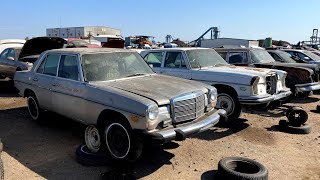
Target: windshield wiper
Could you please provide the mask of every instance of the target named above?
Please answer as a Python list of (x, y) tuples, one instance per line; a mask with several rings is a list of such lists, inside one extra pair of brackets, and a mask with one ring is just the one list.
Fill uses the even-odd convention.
[(126, 76), (127, 77), (133, 77), (138, 76), (147, 75), (143, 73), (137, 73), (135, 74), (134, 74)]

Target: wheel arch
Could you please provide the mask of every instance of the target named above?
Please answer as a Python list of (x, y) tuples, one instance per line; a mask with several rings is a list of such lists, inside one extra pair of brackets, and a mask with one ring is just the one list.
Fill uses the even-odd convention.
[(217, 89), (218, 93), (218, 94), (223, 92), (226, 91), (230, 92), (232, 93), (238, 97), (238, 94), (236, 90), (232, 86), (221, 84), (214, 84), (213, 86)]
[(26, 97), (30, 94), (34, 94), (35, 96), (35, 92), (32, 90), (27, 88), (27, 89), (24, 90), (23, 97)]
[(121, 120), (120, 121), (124, 123), (130, 127), (131, 127), (130, 123), (126, 116), (122, 113), (114, 110), (108, 109), (104, 109), (99, 115), (97, 121), (97, 128), (100, 130), (98, 131), (102, 130), (101, 133), (105, 125), (108, 121), (109, 120), (115, 117), (117, 117)]

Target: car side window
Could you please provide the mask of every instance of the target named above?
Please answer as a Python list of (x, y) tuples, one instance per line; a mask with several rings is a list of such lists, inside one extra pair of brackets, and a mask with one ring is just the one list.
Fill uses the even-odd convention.
[(11, 57), (15, 59), (15, 50), (13, 49), (9, 49), (7, 56), (8, 57), (6, 58)]
[(44, 66), (47, 58), (44, 58), (37, 70), (37, 71), (35, 72), (40, 73), (42, 74), (44, 70)]
[(52, 54), (51, 54), (47, 56), (46, 62), (44, 68), (43, 74), (51, 75), (52, 76), (56, 76), (58, 65), (60, 59), (60, 55)]
[(167, 52), (166, 55), (164, 66), (166, 68), (176, 68), (187, 69), (186, 64), (182, 56), (182, 53), (180, 52)]
[(148, 54), (144, 59), (147, 63), (148, 64), (152, 64), (154, 68), (155, 67), (161, 67), (161, 63), (164, 55), (164, 52), (152, 52)]
[(77, 56), (63, 55), (62, 54), (60, 61), (58, 75), (58, 77), (74, 80), (79, 81), (79, 75), (78, 60)]
[(225, 60), (227, 60), (227, 52), (218, 52), (219, 55)]
[(274, 61), (283, 62), (283, 61), (278, 55), (274, 53), (270, 53), (270, 55), (276, 60)]
[(307, 57), (309, 57), (304, 54), (299, 52), (297, 54), (300, 59), (305, 60), (304, 58)]
[(294, 55), (294, 52), (290, 51), (284, 51), (286, 52), (290, 54), (290, 55)]
[(229, 63), (232, 64), (241, 63), (248, 62), (248, 60), (244, 52), (233, 52), (229, 53)]
[(6, 49), (1, 53), (0, 58), (3, 59), (7, 59), (7, 54), (8, 56), (9, 49)]

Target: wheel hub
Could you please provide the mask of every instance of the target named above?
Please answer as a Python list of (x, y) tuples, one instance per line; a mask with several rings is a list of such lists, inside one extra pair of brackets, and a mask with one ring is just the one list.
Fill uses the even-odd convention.
[(98, 130), (94, 125), (90, 125), (86, 128), (85, 133), (85, 141), (88, 148), (91, 152), (95, 153), (99, 151), (100, 149), (101, 144), (99, 131)]
[(227, 114), (229, 115), (233, 113), (234, 112), (235, 104), (233, 100), (230, 96), (226, 94), (221, 94), (223, 95), (219, 95), (217, 101), (217, 107), (226, 110)]

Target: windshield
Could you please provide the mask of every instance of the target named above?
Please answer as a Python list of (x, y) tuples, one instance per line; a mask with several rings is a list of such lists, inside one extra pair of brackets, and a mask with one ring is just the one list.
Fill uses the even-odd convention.
[(303, 51), (303, 53), (304, 53), (308, 56), (313, 60), (316, 61), (320, 61), (320, 56), (316, 55), (313, 53), (309, 51)]
[(254, 49), (250, 51), (252, 59), (252, 62), (255, 63), (268, 63), (275, 62), (275, 61), (271, 55), (265, 50), (259, 49)]
[(210, 67), (218, 65), (228, 65), (227, 63), (215, 50), (211, 49), (196, 49), (192, 50), (187, 50), (186, 53), (188, 57), (190, 64), (192, 68), (193, 69), (206, 67)]
[(84, 75), (86, 81), (105, 81), (118, 79), (122, 78), (142, 75), (149, 74), (153, 74), (152, 70), (146, 63), (137, 53), (133, 52), (119, 52), (115, 53), (108, 53), (90, 54), (86, 54), (82, 56), (82, 63)]
[(276, 51), (277, 55), (279, 55), (282, 59), (284, 62), (289, 63), (296, 63), (296, 62), (293, 58), (292, 60), (292, 55), (289, 54), (289, 53), (282, 51)]

